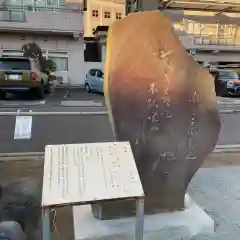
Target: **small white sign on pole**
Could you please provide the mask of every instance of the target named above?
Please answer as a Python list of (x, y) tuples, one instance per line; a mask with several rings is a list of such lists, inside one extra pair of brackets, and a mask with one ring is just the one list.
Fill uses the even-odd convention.
[(32, 116), (16, 116), (15, 128), (14, 135), (14, 139), (29, 139), (31, 138), (32, 124)]

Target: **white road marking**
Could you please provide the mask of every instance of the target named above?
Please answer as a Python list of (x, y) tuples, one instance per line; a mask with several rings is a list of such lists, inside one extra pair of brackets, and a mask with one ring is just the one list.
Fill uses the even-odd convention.
[(240, 99), (236, 99), (222, 98), (218, 98), (217, 102), (218, 102), (219, 105), (240, 105)]
[(216, 145), (216, 146), (213, 152), (217, 153), (226, 152), (240, 152), (240, 144), (226, 144), (222, 145)]
[(61, 106), (72, 107), (102, 107), (104, 106), (103, 102), (99, 101), (62, 101), (61, 104)]
[(22, 106), (20, 107), (29, 106), (41, 106), (46, 104), (46, 100), (41, 100), (43, 101), (8, 101), (0, 102), (0, 105), (12, 107), (17, 106)]

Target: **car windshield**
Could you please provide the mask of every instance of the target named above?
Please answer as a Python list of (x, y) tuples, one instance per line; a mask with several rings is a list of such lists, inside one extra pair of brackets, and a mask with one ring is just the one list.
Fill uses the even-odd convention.
[(27, 59), (0, 59), (0, 70), (30, 70), (30, 61)]

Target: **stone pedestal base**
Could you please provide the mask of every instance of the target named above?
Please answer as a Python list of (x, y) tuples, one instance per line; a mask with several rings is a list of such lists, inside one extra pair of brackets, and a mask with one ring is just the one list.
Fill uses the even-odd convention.
[[(188, 239), (200, 234), (209, 235), (214, 233), (214, 220), (204, 211), (187, 195), (185, 197), (185, 203), (186, 209), (183, 211), (150, 215), (145, 215), (144, 232), (144, 240), (169, 239), (173, 240)], [(101, 220), (94, 218), (90, 205), (84, 205), (82, 206), (77, 206), (73, 207), (74, 229), (75, 240), (130, 240), (134, 239), (135, 218), (133, 217), (114, 220)]]

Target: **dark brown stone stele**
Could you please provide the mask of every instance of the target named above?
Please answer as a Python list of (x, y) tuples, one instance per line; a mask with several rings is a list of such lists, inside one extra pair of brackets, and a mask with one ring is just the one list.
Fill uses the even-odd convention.
[[(105, 83), (108, 89), (105, 93), (107, 102), (109, 100), (117, 139), (121, 141), (130, 141), (145, 193), (145, 213), (154, 213), (178, 210), (184, 208), (184, 198), (189, 182), (202, 164), (207, 155), (211, 153), (218, 139), (221, 126), (217, 106), (213, 79), (210, 74), (193, 59), (187, 52), (176, 35), (170, 21), (160, 12), (141, 12), (135, 13), (112, 25), (109, 31), (107, 66), (105, 74)], [(116, 218), (126, 215), (134, 214), (134, 202), (122, 201), (93, 205), (93, 211), (95, 216), (103, 219)]]

